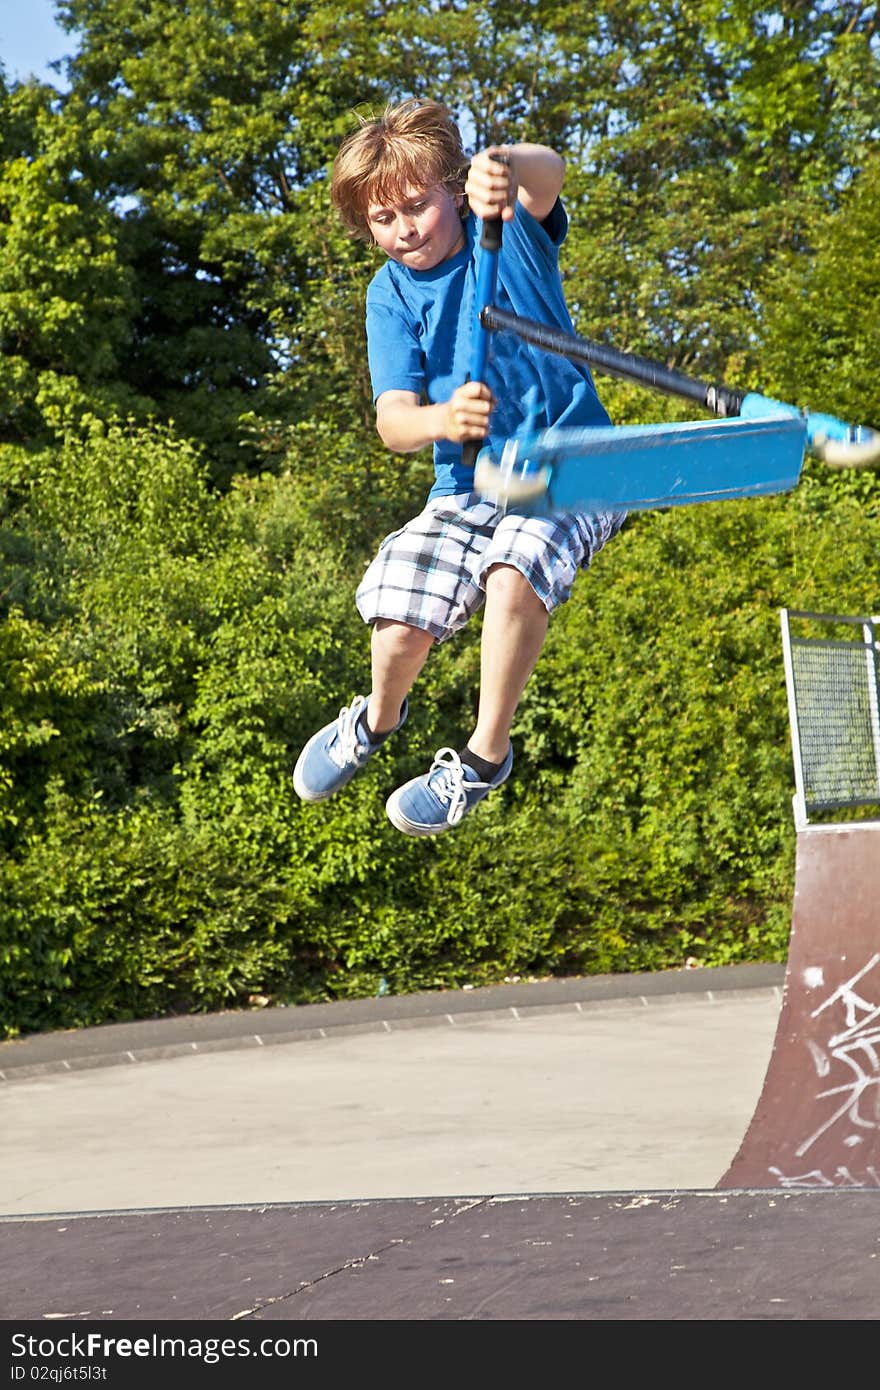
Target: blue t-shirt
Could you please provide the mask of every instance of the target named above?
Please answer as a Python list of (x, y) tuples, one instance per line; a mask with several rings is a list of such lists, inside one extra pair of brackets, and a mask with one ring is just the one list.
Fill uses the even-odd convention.
[[(446, 401), (467, 378), (475, 309), (475, 295), (480, 255), (478, 219), (471, 213), (464, 224), (465, 244), (458, 253), (431, 270), (417, 272), (388, 259), (368, 286), (366, 318), (369, 362), (374, 402), (386, 390), (403, 390), (417, 393), (431, 403)], [(486, 381), (498, 402), (492, 414), (488, 443), (496, 453), (524, 423), (527, 394), (536, 387), (539, 413), (534, 427), (609, 425), (609, 418), (598, 398), (589, 368), (585, 365), (532, 347), (510, 333), (494, 332), (490, 335)], [(573, 328), (563, 292), (557, 254), (568, 230), (568, 219), (560, 200), (541, 224), (517, 201), (513, 220), (504, 224), (495, 298), (496, 307), (571, 332)], [(434, 445), (435, 482), (429, 495), (434, 497), (472, 490), (474, 472), (463, 464), (461, 446), (447, 440)]]

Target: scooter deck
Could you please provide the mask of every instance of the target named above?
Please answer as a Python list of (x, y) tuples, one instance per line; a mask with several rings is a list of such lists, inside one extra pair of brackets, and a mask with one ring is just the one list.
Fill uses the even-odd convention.
[(775, 415), (761, 418), (714, 420), (654, 425), (545, 430), (507, 442), (499, 465), (484, 450), (477, 462), (474, 481), (478, 491), (520, 511), (580, 511), (652, 509), (774, 494), (794, 489), (800, 478), (806, 444), (806, 425), (802, 417)]

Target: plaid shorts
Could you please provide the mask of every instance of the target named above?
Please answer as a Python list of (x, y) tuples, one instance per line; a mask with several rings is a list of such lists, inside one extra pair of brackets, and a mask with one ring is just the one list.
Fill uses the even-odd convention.
[(440, 643), (462, 628), (485, 601), (485, 576), (490, 567), (499, 563), (513, 566), (524, 575), (549, 613), (569, 599), (577, 572), (588, 567), (592, 558), (621, 529), (626, 513), (558, 513), (544, 517), (506, 513), (474, 492), (432, 499), (418, 516), (384, 538), (355, 593), (358, 611), (368, 624), (382, 617), (428, 631)]

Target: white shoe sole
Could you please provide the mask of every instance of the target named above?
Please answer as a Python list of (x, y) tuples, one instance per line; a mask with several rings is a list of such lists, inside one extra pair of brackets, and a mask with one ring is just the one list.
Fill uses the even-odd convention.
[(441, 825), (426, 826), (411, 822), (399, 808), (398, 802), (401, 795), (408, 788), (408, 783), (391, 794), (386, 803), (386, 813), (393, 826), (404, 834), (415, 837), (428, 837), (436, 835), (453, 828), (446, 821)]

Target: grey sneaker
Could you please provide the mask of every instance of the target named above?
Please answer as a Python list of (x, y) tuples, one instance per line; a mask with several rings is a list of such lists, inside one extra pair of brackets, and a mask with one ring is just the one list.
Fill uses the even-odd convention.
[(456, 826), (465, 814), (471, 810), (491, 791), (501, 786), (510, 774), (513, 762), (512, 748), (492, 782), (482, 782), (476, 771), (461, 759), (456, 751), (448, 747), (439, 749), (428, 773), (413, 779), (392, 793), (385, 804), (388, 817), (398, 830), (412, 836), (425, 836), (438, 834)]
[(380, 748), (388, 737), (402, 726), (408, 714), (408, 702), (404, 701), (399, 721), (390, 731), (374, 742), (369, 739), (365, 728), (368, 697), (356, 696), (348, 707), (341, 709), (337, 718), (313, 735), (300, 754), (293, 773), (294, 788), (300, 798), (308, 802), (316, 802), (330, 797), (346, 785), (374, 752)]

